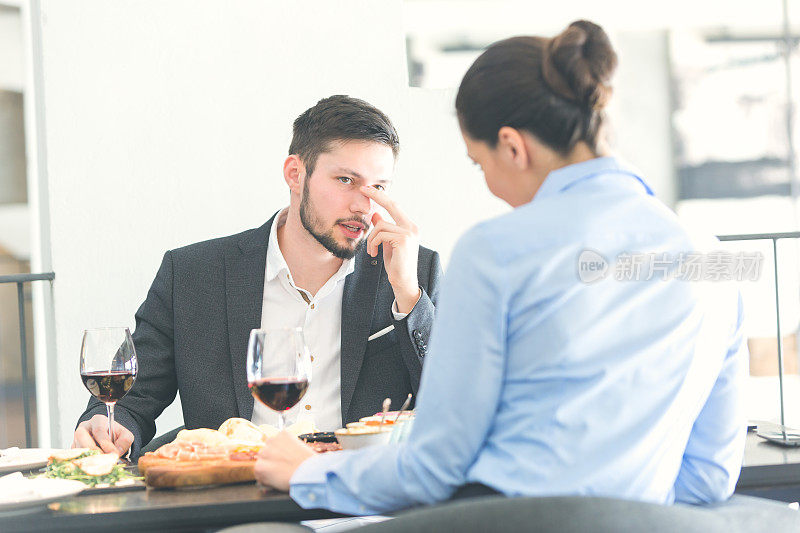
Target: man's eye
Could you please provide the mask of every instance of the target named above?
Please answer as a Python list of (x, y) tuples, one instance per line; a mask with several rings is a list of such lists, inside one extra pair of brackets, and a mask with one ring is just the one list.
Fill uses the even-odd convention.
[(385, 191), (385, 186), (383, 185), (377, 184), (373, 186), (376, 190), (383, 191)]
[(349, 177), (339, 177), (337, 178), (341, 183), (346, 184), (351, 184), (353, 180)]

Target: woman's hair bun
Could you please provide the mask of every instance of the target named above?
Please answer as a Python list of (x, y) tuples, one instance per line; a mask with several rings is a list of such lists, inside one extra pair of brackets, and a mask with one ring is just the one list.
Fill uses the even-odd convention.
[(606, 33), (600, 26), (585, 20), (580, 20), (572, 23), (560, 34), (550, 40), (543, 50), (542, 74), (546, 84), (554, 93), (563, 98), (574, 102), (589, 110), (600, 110), (607, 104), (612, 92), (610, 80), (617, 66), (617, 56)]

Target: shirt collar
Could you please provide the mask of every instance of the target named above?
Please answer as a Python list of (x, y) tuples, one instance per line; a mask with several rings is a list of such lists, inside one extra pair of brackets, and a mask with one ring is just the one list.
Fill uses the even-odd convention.
[[(285, 224), (287, 219), (288, 207), (278, 212), (275, 216), (270, 230), (268, 242), (266, 264), (265, 282), (270, 282), (283, 272), (292, 276), (278, 243), (277, 234), (277, 229)], [(343, 260), (342, 265), (332, 278), (336, 283), (354, 271), (355, 263), (353, 258)]]
[(534, 200), (561, 193), (582, 180), (606, 173), (615, 173), (626, 174), (639, 181), (647, 194), (652, 196), (653, 192), (641, 177), (639, 172), (630, 164), (612, 156), (596, 158), (563, 167), (550, 172), (535, 195)]
[(343, 263), (340, 268), (337, 272), (333, 277), (336, 282), (340, 281), (350, 274), (354, 272), (355, 264), (354, 258), (353, 258), (343, 260)]

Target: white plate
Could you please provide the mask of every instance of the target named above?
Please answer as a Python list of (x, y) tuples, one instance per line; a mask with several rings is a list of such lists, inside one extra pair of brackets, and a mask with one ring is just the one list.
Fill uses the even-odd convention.
[[(0, 513), (13, 512), (18, 512), (22, 510), (32, 510), (63, 498), (77, 494), (87, 487), (81, 481), (42, 478), (32, 479), (25, 479), (19, 474), (12, 474), (0, 480)], [(5, 479), (16, 475), (13, 483), (2, 483)]]
[(55, 452), (60, 450), (45, 448), (28, 448), (15, 451), (8, 454), (0, 455), (0, 474), (26, 470), (32, 470), (46, 466), (49, 457)]

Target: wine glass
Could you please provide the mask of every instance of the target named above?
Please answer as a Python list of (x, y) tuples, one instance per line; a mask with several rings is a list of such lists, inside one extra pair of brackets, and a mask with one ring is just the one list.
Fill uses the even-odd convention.
[(255, 329), (251, 331), (247, 353), (247, 369), (248, 385), (254, 397), (279, 415), (278, 429), (283, 430), (286, 424), (285, 413), (300, 401), (308, 389), (311, 379), (311, 370), (310, 355), (305, 342), (302, 328), (287, 328)]
[(129, 329), (120, 327), (85, 329), (81, 348), (80, 365), (81, 379), (91, 394), (107, 406), (109, 439), (113, 442), (114, 407), (116, 402), (126, 395), (133, 385), (136, 378), (138, 366), (136, 352)]

